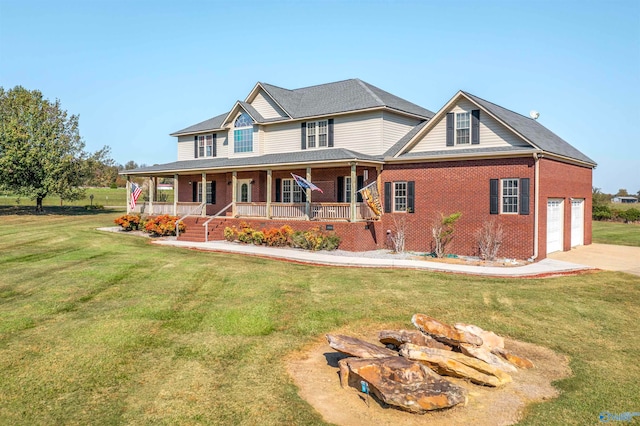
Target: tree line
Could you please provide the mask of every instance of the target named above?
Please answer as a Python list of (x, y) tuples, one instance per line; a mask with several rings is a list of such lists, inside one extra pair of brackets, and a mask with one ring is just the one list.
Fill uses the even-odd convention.
[(124, 187), (126, 182), (118, 173), (123, 170), (129, 170), (144, 166), (131, 161), (124, 164), (117, 164), (111, 157), (111, 151), (108, 145), (93, 153), (85, 151), (85, 144), (79, 133), (79, 115), (70, 115), (62, 107), (59, 99), (53, 101), (46, 99), (40, 91), (24, 89), (21, 85), (8, 90), (0, 86), (0, 190), (7, 191), (19, 196), (36, 200), (36, 211), (42, 211), (42, 200), (48, 196), (58, 196), (64, 200), (76, 200), (84, 197), (84, 187), (90, 186), (101, 187)]

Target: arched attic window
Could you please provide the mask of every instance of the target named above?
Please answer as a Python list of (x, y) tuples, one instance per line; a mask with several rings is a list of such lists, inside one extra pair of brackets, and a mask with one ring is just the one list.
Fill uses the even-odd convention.
[(234, 121), (234, 153), (253, 152), (253, 121), (247, 113), (243, 113)]

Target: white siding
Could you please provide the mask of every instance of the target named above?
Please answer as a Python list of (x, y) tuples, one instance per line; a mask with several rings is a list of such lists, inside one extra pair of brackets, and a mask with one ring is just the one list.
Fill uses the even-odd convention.
[(229, 150), (228, 149), (228, 133), (224, 132), (219, 132), (221, 133), (217, 133), (217, 157), (222, 158), (228, 157)]
[(264, 154), (268, 154), (299, 151), (301, 148), (301, 126), (300, 122), (294, 122), (292, 123), (275, 124), (273, 125), (265, 126), (264, 139)]
[(194, 138), (193, 134), (188, 136), (178, 136), (178, 152), (177, 161), (190, 160), (194, 160)]
[(270, 118), (285, 117), (286, 115), (278, 105), (266, 94), (261, 90), (260, 90), (253, 101), (250, 103), (264, 118), (268, 119)]
[(363, 154), (372, 155), (382, 154), (384, 151), (382, 142), (383, 136), (383, 125), (382, 112), (378, 111), (336, 117), (334, 121), (334, 147), (349, 149)]
[[(446, 116), (443, 116), (441, 120), (430, 130), (428, 134), (411, 149), (411, 152), (419, 152), (448, 150), (511, 146), (529, 146), (527, 143), (501, 124), (487, 113), (481, 109), (480, 116), (480, 145), (474, 145), (469, 144), (446, 147)], [(462, 112), (469, 112), (477, 107), (467, 100), (462, 100), (447, 112), (457, 113)]]
[(385, 112), (383, 115), (383, 140), (382, 145), (383, 151), (386, 151), (420, 122), (420, 120), (391, 113)]

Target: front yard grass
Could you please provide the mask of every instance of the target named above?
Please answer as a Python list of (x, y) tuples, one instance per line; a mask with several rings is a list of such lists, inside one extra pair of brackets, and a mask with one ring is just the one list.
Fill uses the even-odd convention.
[(468, 322), (519, 340), (546, 346), (569, 357), (573, 375), (555, 384), (561, 391), (559, 398), (528, 408), (523, 424), (596, 424), (600, 412), (622, 413), (640, 410), (640, 337), (636, 331), (640, 310), (640, 278), (623, 273), (601, 272), (577, 276), (527, 280), (484, 278), (406, 270), (318, 267), (226, 254), (210, 253), (150, 245), (145, 238), (94, 231), (97, 226), (112, 226), (116, 213), (80, 215), (0, 215), (0, 424), (46, 425), (53, 424), (324, 424), (318, 414), (301, 398), (285, 370), (284, 357), (335, 330), (354, 335), (387, 327), (410, 327), (410, 316), (419, 311), (448, 322)]
[(593, 221), (592, 226), (592, 237), (594, 243), (634, 246), (640, 246), (640, 225), (631, 223), (626, 224), (624, 223), (600, 221)]

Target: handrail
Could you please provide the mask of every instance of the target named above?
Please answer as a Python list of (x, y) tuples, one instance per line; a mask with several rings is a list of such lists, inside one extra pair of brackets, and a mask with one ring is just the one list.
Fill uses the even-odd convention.
[(205, 242), (208, 242), (208, 225), (210, 221), (219, 216), (230, 207), (234, 204), (231, 202), (217, 213), (209, 218), (206, 222), (201, 225), (206, 227), (205, 228)]
[(203, 209), (206, 204), (206, 200), (199, 205), (190, 210), (188, 213), (176, 221), (176, 237), (179, 237), (179, 223), (181, 222), (187, 217), (191, 215), (196, 211), (199, 209)]

